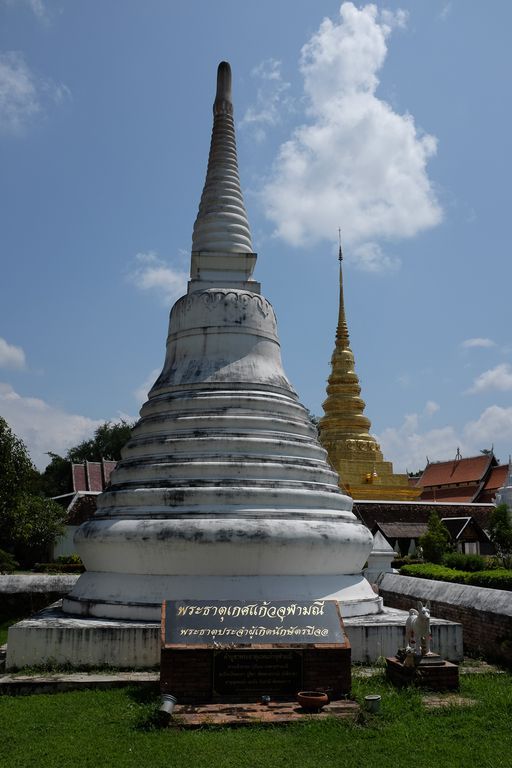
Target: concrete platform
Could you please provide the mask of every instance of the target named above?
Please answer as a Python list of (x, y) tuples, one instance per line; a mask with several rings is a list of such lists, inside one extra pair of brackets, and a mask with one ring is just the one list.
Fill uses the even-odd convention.
[[(13, 670), (28, 666), (53, 665), (68, 665), (79, 668), (109, 666), (121, 669), (146, 669), (158, 666), (160, 661), (160, 624), (156, 622), (139, 622), (108, 619), (89, 619), (69, 616), (61, 611), (59, 602), (9, 628), (6, 670)], [(404, 628), (408, 613), (402, 610), (385, 608), (382, 613), (363, 617), (346, 618), (343, 622), (352, 647), (352, 663), (373, 663), (379, 659), (394, 655), (399, 647), (404, 647)], [(432, 648), (449, 661), (458, 662), (463, 659), (462, 626), (453, 622), (434, 618), (431, 620)]]
[(19, 674), (13, 675), (0, 675), (0, 696), (5, 695), (13, 696), (22, 695), (56, 693), (90, 689), (108, 689), (137, 686), (151, 689), (157, 694), (160, 689), (159, 672), (148, 672), (132, 671), (130, 672), (118, 672), (110, 674), (76, 673), (57, 673), (42, 675)]
[(348, 718), (355, 719), (361, 709), (355, 701), (332, 701), (317, 713), (307, 713), (296, 701), (290, 702), (271, 702), (268, 706), (257, 703), (237, 704), (216, 703), (195, 706), (177, 705), (169, 722), (169, 727), (176, 728), (192, 729), (208, 726), (245, 726), (253, 724), (266, 725), (285, 724), (302, 720), (307, 720), (331, 718)]

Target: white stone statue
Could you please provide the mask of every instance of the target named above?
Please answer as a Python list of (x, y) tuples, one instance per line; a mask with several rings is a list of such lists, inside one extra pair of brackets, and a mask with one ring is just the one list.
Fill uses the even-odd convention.
[[(416, 653), (423, 653), (423, 647), (425, 650), (424, 656), (431, 653), (430, 646), (430, 604), (428, 601), (424, 607), (422, 602), (418, 600), (417, 609), (411, 608), (406, 623), (405, 629), (407, 646), (406, 650), (410, 650), (413, 646)], [(424, 637), (424, 644), (420, 643)]]

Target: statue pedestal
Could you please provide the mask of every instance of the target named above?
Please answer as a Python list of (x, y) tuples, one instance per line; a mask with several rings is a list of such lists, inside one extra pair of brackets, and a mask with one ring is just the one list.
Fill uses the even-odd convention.
[(428, 656), (422, 658), (415, 666), (407, 666), (395, 656), (386, 658), (386, 675), (388, 680), (397, 686), (412, 685), (437, 691), (448, 690), (459, 690), (459, 670), (458, 665), (443, 660), (434, 654), (430, 660)]

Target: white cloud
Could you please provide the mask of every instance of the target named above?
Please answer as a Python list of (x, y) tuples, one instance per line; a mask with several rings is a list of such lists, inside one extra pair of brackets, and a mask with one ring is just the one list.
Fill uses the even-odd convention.
[(15, 136), (21, 135), (35, 117), (44, 114), (46, 106), (51, 102), (59, 104), (70, 96), (70, 92), (66, 85), (56, 83), (51, 80), (38, 77), (29, 68), (20, 52), (11, 51), (0, 54), (0, 134)]
[(129, 275), (129, 280), (141, 290), (154, 290), (159, 294), (166, 304), (173, 302), (185, 293), (188, 279), (188, 272), (174, 267), (159, 257), (154, 251), (139, 253), (135, 256), (136, 266)]
[(431, 460), (442, 460), (452, 458), (455, 454), (457, 446), (461, 444), (460, 439), (452, 425), (421, 432), (419, 427), (420, 421), (416, 414), (410, 414), (404, 418), (404, 424), (397, 428), (392, 427), (386, 428), (378, 437), (385, 459), (393, 461), (395, 472), (414, 471), (424, 468), (427, 462), (427, 457)]
[(503, 363), (480, 374), (475, 380), (471, 388), (466, 391), (470, 394), (475, 394), (491, 390), (508, 391), (512, 390), (512, 365)]
[(476, 338), (471, 338), (466, 340), (461, 343), (461, 346), (468, 349), (473, 348), (488, 348), (495, 347), (496, 343), (492, 340), (488, 338), (482, 338), (478, 337)]
[[(507, 455), (510, 451), (512, 440), (512, 407), (504, 408), (493, 404), (484, 410), (477, 419), (470, 421), (458, 428), (448, 424), (440, 428), (423, 430), (421, 417), (417, 414), (409, 414), (405, 416), (403, 424), (398, 427), (388, 427), (377, 437), (386, 459), (393, 462), (395, 471), (400, 471), (422, 469), (426, 464), (426, 456), (431, 461), (447, 460), (454, 457), (458, 447), (464, 457), (478, 455), (482, 448), (492, 445), (497, 446)], [(426, 406), (424, 415), (429, 416)]]
[(453, 5), (452, 0), (449, 0), (444, 6), (441, 10), (439, 14), (439, 18), (443, 21), (447, 21), (446, 20), (451, 13), (453, 9)]
[(30, 453), (32, 459), (38, 468), (43, 469), (49, 461), (48, 451), (63, 454), (72, 446), (91, 436), (95, 430), (103, 421), (91, 419), (87, 417), (75, 414), (71, 414), (59, 408), (50, 405), (41, 399), (21, 396), (7, 383), (0, 382), (0, 413), (10, 426), (14, 433), (24, 441)]
[(400, 259), (391, 257), (383, 252), (379, 244), (372, 242), (366, 242), (355, 247), (351, 253), (350, 259), (356, 267), (363, 271), (376, 273), (379, 272), (395, 270), (400, 267)]
[(342, 225), (344, 240), (363, 264), (397, 267), (396, 259), (384, 262), (383, 253), (376, 250), (375, 239), (410, 237), (441, 222), (442, 212), (426, 171), (427, 160), (436, 152), (436, 139), (430, 135), (420, 135), (410, 114), (397, 114), (387, 103), (376, 96), (379, 72), (387, 55), (387, 40), (393, 26), (404, 26), (406, 16), (403, 12), (381, 14), (374, 4), (359, 9), (349, 1), (341, 6), (339, 23), (326, 19), (302, 50), (300, 67), (303, 77), (309, 122), (296, 127), (289, 140), (281, 145), (272, 173), (262, 191), (266, 214), (275, 224), (275, 235), (294, 245), (310, 245), (330, 236)]
[[(475, 453), (485, 446), (502, 442), (509, 446), (512, 444), (512, 407), (504, 408), (496, 405), (492, 405), (484, 410), (478, 419), (470, 422), (466, 425), (464, 430), (466, 438), (472, 446), (477, 447)], [(510, 446), (508, 452), (510, 453)]]
[(133, 394), (138, 404), (141, 405), (147, 400), (147, 396), (149, 391), (155, 382), (159, 374), (161, 369), (155, 367), (148, 375), (141, 385), (134, 390)]
[(28, 7), (37, 18), (40, 21), (45, 23), (48, 22), (48, 12), (43, 0), (0, 0), (0, 6), (2, 4), (9, 6), (24, 5)]
[(426, 404), (424, 410), (425, 415), (430, 416), (431, 416), (435, 413), (440, 410), (440, 408), (439, 404), (434, 401), (429, 400)]
[(28, 3), (35, 16), (42, 21), (46, 21), (48, 17), (47, 14), (47, 10), (42, 0), (28, 0)]
[(20, 369), (24, 368), (26, 364), (25, 354), (22, 348), (10, 344), (0, 336), (0, 367)]
[(262, 61), (250, 74), (260, 80), (256, 98), (256, 104), (249, 106), (239, 124), (240, 129), (248, 127), (252, 128), (255, 138), (261, 142), (266, 136), (265, 126), (272, 126), (278, 124), (281, 120), (283, 111), (293, 109), (293, 100), (289, 94), (290, 83), (283, 80), (281, 73), (281, 62), (272, 58)]

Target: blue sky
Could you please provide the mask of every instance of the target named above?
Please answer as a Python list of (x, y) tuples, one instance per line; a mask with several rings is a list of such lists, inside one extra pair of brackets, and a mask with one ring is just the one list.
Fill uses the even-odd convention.
[(135, 416), (163, 361), (169, 307), (184, 292), (193, 226), (206, 169), (217, 63), (224, 58), (232, 64), (240, 173), (258, 261), (255, 274), (277, 314), (285, 368), (304, 405), (321, 416), (337, 312), (337, 229), (343, 232), (347, 315), (356, 365), (373, 430), (396, 470), (417, 470), (430, 460), (454, 457), (458, 446), (466, 457), (492, 445), (503, 462), (512, 450), (512, 381), (510, 217), (510, 92), (512, 3), (492, 0), (485, 5), (452, 0), (390, 2), (373, 5), (299, 0), (190, 2), (0, 0), (0, 192), (2, 269), (0, 283), (0, 413), (26, 443), (37, 466), (44, 467), (47, 451), (64, 452), (106, 419)]

